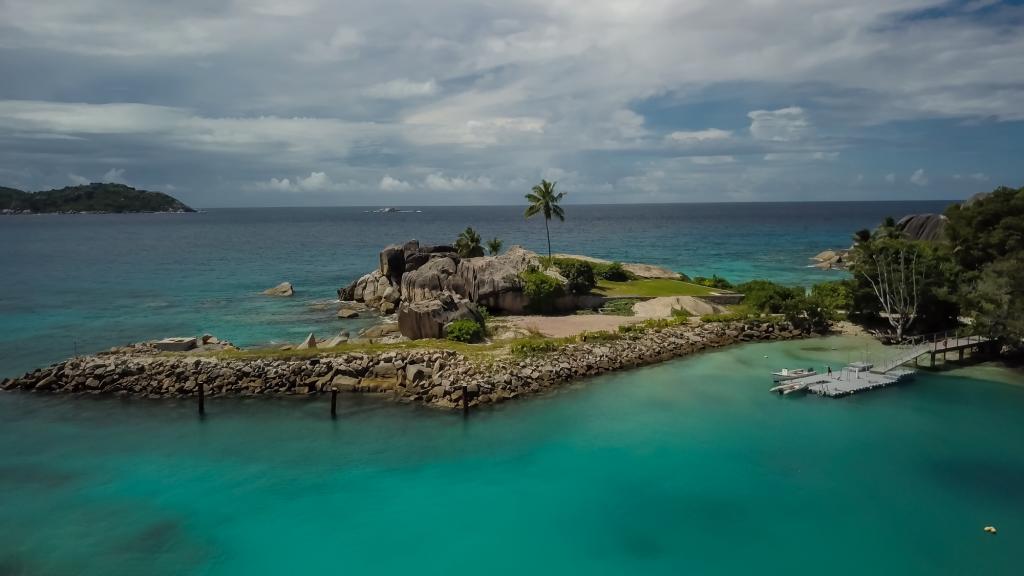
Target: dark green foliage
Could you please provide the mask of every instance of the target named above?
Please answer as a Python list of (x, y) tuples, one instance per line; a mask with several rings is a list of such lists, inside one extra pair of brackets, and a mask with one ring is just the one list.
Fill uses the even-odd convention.
[(483, 335), (483, 328), (479, 323), (471, 319), (465, 318), (454, 321), (446, 327), (446, 339), (458, 342), (469, 343), (476, 342), (482, 339)]
[(605, 266), (598, 274), (603, 279), (610, 281), (614, 281), (621, 282), (630, 280), (633, 275), (624, 269), (621, 263), (617, 262), (613, 262)]
[(122, 184), (106, 183), (95, 183), (85, 185), (32, 193), (0, 187), (0, 210), (29, 211), (36, 213), (77, 212), (100, 212), (119, 213), (142, 212), (194, 212), (194, 210), (167, 194), (140, 190)]
[(699, 285), (713, 288), (724, 289), (732, 289), (733, 285), (728, 280), (717, 275), (713, 275), (711, 278), (698, 276), (693, 278), (693, 282)]
[(782, 306), (782, 312), (787, 321), (791, 323), (794, 327), (805, 332), (818, 333), (823, 333), (828, 331), (834, 318), (834, 310), (828, 308), (818, 299), (813, 296), (809, 297), (801, 296), (785, 301)]
[(1024, 187), (1017, 189), (999, 187), (989, 194), (977, 197), (963, 204), (951, 206), (946, 212), (947, 219), (946, 236), (952, 247), (949, 258), (957, 273), (958, 301), (964, 312), (970, 314), (979, 332), (1002, 339), (1005, 345), (1019, 349), (1024, 345), (1024, 250)]
[(755, 280), (735, 286), (737, 290), (745, 295), (743, 303), (753, 311), (768, 313), (782, 313), (787, 302), (804, 297), (804, 289), (797, 287), (788, 287), (765, 280)]
[(503, 246), (503, 241), (496, 237), (494, 237), (486, 243), (488, 251), (491, 256), (497, 256), (500, 252)]
[(558, 280), (539, 271), (533, 270), (528, 270), (522, 273), (523, 284), (523, 291), (529, 301), (529, 306), (532, 311), (539, 313), (552, 312), (555, 308), (555, 300), (564, 295), (564, 290), (562, 285)]
[(590, 292), (596, 285), (596, 281), (593, 266), (588, 262), (577, 260), (557, 260), (557, 265), (559, 272), (566, 278), (568, 291), (573, 294), (585, 294)]
[(484, 250), (481, 244), (481, 236), (471, 227), (467, 227), (459, 236), (455, 242), (454, 246), (460, 257), (465, 258), (471, 258), (484, 256)]

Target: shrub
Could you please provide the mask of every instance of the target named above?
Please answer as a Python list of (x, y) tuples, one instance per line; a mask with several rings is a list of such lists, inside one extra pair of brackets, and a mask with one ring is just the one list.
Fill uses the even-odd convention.
[(585, 294), (591, 291), (596, 285), (596, 281), (594, 273), (594, 269), (590, 263), (578, 260), (564, 259), (556, 261), (556, 265), (559, 271), (567, 280), (567, 287), (570, 293), (577, 294)]
[(533, 270), (528, 270), (521, 275), (524, 283), (523, 291), (529, 301), (529, 308), (535, 312), (548, 312), (554, 309), (555, 300), (564, 294), (564, 290), (560, 282), (556, 279), (541, 272)]
[(693, 282), (700, 285), (712, 288), (725, 289), (729, 289), (733, 288), (732, 283), (716, 274), (709, 278), (698, 276), (693, 278)]
[(746, 310), (736, 310), (718, 314), (705, 315), (700, 318), (704, 322), (715, 323), (730, 322), (744, 320), (749, 316)]
[(680, 319), (685, 321), (689, 319), (692, 315), (689, 311), (681, 308), (673, 308), (671, 311), (672, 318)]
[(516, 355), (525, 356), (553, 352), (559, 348), (558, 342), (546, 339), (530, 339), (514, 342), (510, 347), (511, 353)]
[(465, 318), (454, 321), (447, 326), (446, 333), (447, 339), (458, 342), (469, 343), (479, 341), (483, 335), (483, 328), (479, 323), (471, 319)]
[(799, 287), (789, 287), (765, 280), (754, 280), (735, 287), (745, 295), (743, 303), (752, 310), (756, 312), (763, 312), (775, 314), (782, 313), (789, 301), (798, 300), (804, 298), (804, 289)]
[(604, 306), (601, 309), (601, 314), (621, 316), (634, 316), (633, 306), (637, 301), (630, 299), (613, 299), (605, 302)]
[(612, 263), (604, 266), (602, 270), (598, 271), (599, 276), (603, 279), (610, 281), (622, 282), (630, 280), (633, 275), (624, 269), (621, 263), (617, 262), (612, 262)]
[(844, 311), (849, 311), (853, 305), (853, 293), (852, 282), (848, 280), (822, 283), (814, 285), (811, 290), (811, 297), (817, 300), (824, 307), (833, 311), (843, 310)]
[(579, 335), (578, 340), (581, 342), (597, 342), (614, 341), (620, 339), (620, 335), (609, 331), (592, 331), (588, 332), (585, 332)]

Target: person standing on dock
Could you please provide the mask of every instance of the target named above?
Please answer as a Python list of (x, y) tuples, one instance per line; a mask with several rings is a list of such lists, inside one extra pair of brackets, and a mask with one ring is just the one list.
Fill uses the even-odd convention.
[(827, 374), (829, 378), (832, 378), (832, 371), (830, 366), (827, 366)]

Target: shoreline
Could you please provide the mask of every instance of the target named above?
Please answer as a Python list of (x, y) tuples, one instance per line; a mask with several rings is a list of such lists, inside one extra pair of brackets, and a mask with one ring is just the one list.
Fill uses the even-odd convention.
[(403, 349), (397, 346), (372, 353), (323, 351), (307, 358), (222, 358), (215, 355), (160, 354), (152, 352), (119, 352), (72, 358), (12, 379), (0, 379), (0, 389), (33, 393), (159, 398), (198, 398), (200, 386), (208, 397), (315, 396), (332, 392), (374, 394), (394, 402), (420, 404), (446, 409), (462, 407), (464, 389), (470, 408), (535, 395), (582, 378), (654, 364), (738, 343), (801, 339), (810, 336), (784, 323), (739, 322), (723, 323), (682, 324), (621, 334), (608, 332), (586, 333), (574, 338), (539, 340), (537, 349), (525, 353), (467, 354), (444, 348)]

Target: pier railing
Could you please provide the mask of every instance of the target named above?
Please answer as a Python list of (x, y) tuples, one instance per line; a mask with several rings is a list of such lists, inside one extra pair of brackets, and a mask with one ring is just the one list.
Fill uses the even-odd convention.
[(885, 373), (924, 354), (932, 354), (974, 346), (989, 341), (987, 337), (977, 335), (968, 330), (956, 329), (915, 336), (907, 338), (904, 343), (896, 346), (902, 351), (896, 353), (887, 361), (875, 367), (873, 371)]

